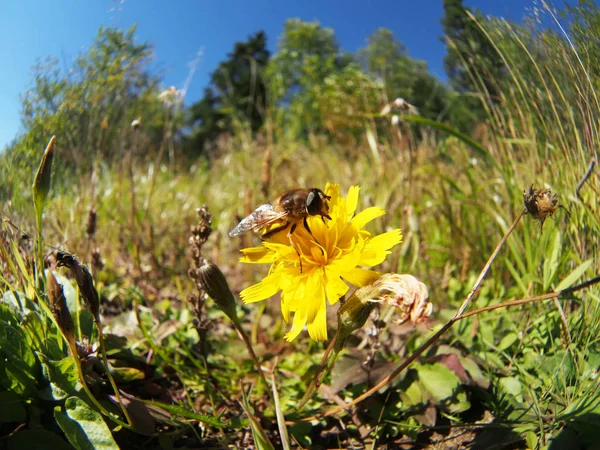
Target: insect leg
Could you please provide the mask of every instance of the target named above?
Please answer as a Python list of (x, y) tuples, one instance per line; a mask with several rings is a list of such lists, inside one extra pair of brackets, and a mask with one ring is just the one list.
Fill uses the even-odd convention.
[(297, 253), (300, 265), (300, 272), (301, 274), (303, 270), (301, 256), (299, 251), (294, 243), (292, 239), (292, 235), (295, 230), (298, 224), (294, 223), (291, 228), (287, 235), (291, 245)]
[(324, 253), (324, 251), (321, 245), (313, 234), (308, 225), (307, 221), (307, 217), (305, 217), (303, 221), (305, 229), (306, 229), (311, 236), (320, 247), (322, 252), (323, 255)]

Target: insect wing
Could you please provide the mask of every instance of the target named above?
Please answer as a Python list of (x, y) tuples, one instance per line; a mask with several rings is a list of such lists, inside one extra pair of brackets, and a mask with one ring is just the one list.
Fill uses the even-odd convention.
[(277, 222), (288, 214), (285, 212), (275, 210), (273, 204), (269, 203), (265, 203), (257, 208), (254, 212), (242, 220), (229, 234), (232, 238), (245, 233), (251, 230), (258, 231), (267, 226)]

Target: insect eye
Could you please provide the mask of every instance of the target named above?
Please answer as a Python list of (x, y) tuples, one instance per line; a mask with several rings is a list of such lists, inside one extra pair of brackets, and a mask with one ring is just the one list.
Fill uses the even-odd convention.
[(312, 189), (309, 193), (307, 197), (306, 203), (307, 211), (309, 215), (316, 215), (320, 212), (322, 204), (322, 200), (317, 189)]

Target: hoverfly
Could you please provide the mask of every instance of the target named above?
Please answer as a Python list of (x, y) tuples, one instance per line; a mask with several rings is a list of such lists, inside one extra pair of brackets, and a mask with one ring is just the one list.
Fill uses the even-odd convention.
[[(302, 273), (302, 264), (299, 252), (292, 240), (292, 235), (301, 221), (309, 234), (314, 238), (307, 221), (308, 216), (320, 216), (325, 223), (325, 218), (332, 220), (328, 214), (329, 208), (327, 201), (332, 199), (321, 190), (316, 188), (303, 189), (299, 188), (287, 191), (279, 195), (275, 200), (261, 205), (239, 223), (229, 234), (232, 237), (244, 234), (251, 230), (258, 232), (263, 232), (261, 239), (266, 239), (290, 227), (287, 237), (298, 255), (300, 263), (300, 269)], [(264, 232), (268, 227), (272, 227), (268, 231)]]

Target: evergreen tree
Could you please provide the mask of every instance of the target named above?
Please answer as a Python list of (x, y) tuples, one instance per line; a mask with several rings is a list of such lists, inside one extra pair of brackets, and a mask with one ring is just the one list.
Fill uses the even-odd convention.
[(221, 62), (211, 76), (210, 86), (205, 89), (204, 97), (190, 108), (190, 122), (193, 127), (190, 143), (195, 152), (201, 151), (207, 144), (215, 140), (221, 133), (232, 132), (235, 121), (247, 124), (253, 132), (259, 131), (264, 121), (266, 98), (266, 88), (263, 76), (263, 71), (269, 60), (270, 55), (266, 47), (267, 38), (264, 32), (260, 31), (252, 35), (246, 42), (237, 42), (225, 61)]

